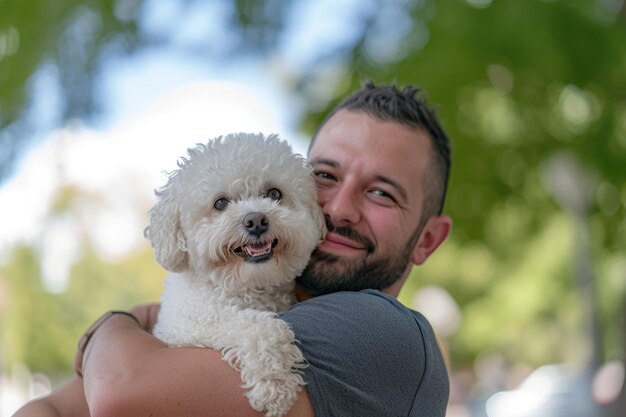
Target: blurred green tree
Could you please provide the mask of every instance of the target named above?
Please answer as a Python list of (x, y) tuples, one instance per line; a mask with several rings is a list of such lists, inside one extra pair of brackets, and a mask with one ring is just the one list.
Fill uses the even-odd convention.
[[(445, 286), (463, 311), (463, 324), (449, 342), (454, 364), (469, 365), (485, 350), (499, 350), (508, 361), (534, 364), (585, 359), (584, 302), (576, 283), (576, 217), (564, 211), (550, 186), (550, 163), (555, 155), (569, 154), (591, 181), (589, 207), (585, 223), (590, 236), (591, 279), (598, 292), (597, 316), (602, 326), (602, 357), (624, 357), (625, 324), (618, 319), (626, 308), (626, 163), (626, 21), (623, 0), (538, 0), (392, 1), (374, 0), (364, 3), (354, 23), (354, 37), (328, 50), (303, 72), (290, 75), (290, 86), (309, 106), (301, 121), (302, 130), (311, 135), (329, 109), (364, 80), (420, 84), (436, 106), (453, 143), (453, 168), (446, 212), (455, 219), (453, 238), (423, 267), (419, 267), (400, 297), (410, 304), (414, 293), (427, 284)], [(102, 63), (113, 53), (129, 53), (169, 42), (139, 30), (139, 11), (149, 4), (149, 0), (25, 1), (5, 0), (0, 3), (0, 156), (0, 178), (7, 176), (10, 165), (27, 140), (27, 111), (29, 103), (29, 80), (45, 65), (53, 65), (66, 95), (60, 122), (97, 111), (95, 88)], [(232, 54), (254, 53), (269, 57), (275, 53), (294, 1), (282, 0), (228, 2), (233, 35)], [(83, 260), (73, 273), (72, 298), (86, 293), (103, 293), (98, 312), (122, 302), (105, 296), (103, 290), (119, 292), (125, 283), (105, 284), (101, 265), (95, 259)], [(33, 283), (37, 274), (32, 250), (19, 249), (2, 277), (13, 281), (14, 289), (36, 299), (48, 299)], [(76, 36), (76, 25), (88, 25), (88, 37)], [(126, 272), (148, 278), (141, 266)], [(14, 314), (23, 320), (27, 305), (23, 305)], [(46, 353), (52, 363), (57, 354)], [(97, 279), (84, 280), (85, 273)], [(208, 50), (215, 45), (207, 40)]]
[(126, 310), (137, 304), (152, 301), (158, 301), (165, 272), (153, 259), (152, 251), (145, 249), (132, 255), (118, 264), (110, 264), (100, 259), (89, 247), (89, 242), (83, 242), (85, 249), (83, 256), (72, 269), (67, 289), (59, 293), (52, 293), (46, 290), (39, 267), (38, 255), (33, 248), (19, 247), (14, 249), (10, 262), (0, 270), (0, 280), (5, 293), (9, 294), (0, 309), (0, 337), (3, 364), (25, 363), (33, 371), (56, 375), (66, 374), (70, 371), (77, 341), (88, 326), (105, 311), (113, 309)]
[[(453, 142), (453, 168), (446, 212), (456, 221), (451, 241), (427, 265), (414, 271), (417, 277), (406, 287), (402, 298), (407, 302), (420, 285), (440, 284), (450, 291), (464, 312), (464, 324), (452, 341), (452, 353), (457, 363), (470, 363), (482, 350), (497, 349), (510, 361), (525, 361), (534, 365), (551, 361), (586, 360), (590, 352), (572, 346), (586, 346), (584, 307), (576, 281), (576, 217), (564, 217), (549, 186), (549, 164), (554, 155), (569, 154), (591, 179), (590, 208), (586, 220), (591, 236), (592, 280), (602, 299), (598, 313), (605, 328), (602, 340), (594, 344), (598, 347), (606, 346), (599, 356), (624, 356), (617, 337), (626, 327), (617, 321), (624, 294), (626, 227), (624, 204), (626, 200), (626, 137), (624, 128), (626, 96), (626, 32), (622, 2), (576, 1), (464, 1), (379, 2), (358, 41), (343, 51), (333, 53), (313, 69), (299, 86), (301, 93), (311, 95), (320, 84), (333, 86), (301, 124), (312, 133), (330, 107), (366, 79), (422, 85), (435, 105)], [(528, 340), (542, 340), (538, 345)]]

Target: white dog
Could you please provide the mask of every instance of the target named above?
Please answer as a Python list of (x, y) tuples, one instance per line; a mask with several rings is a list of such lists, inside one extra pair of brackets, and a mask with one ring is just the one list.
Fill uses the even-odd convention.
[(251, 406), (267, 416), (281, 416), (292, 406), (303, 383), (300, 371), (305, 365), (304, 357), (294, 342), (294, 332), (275, 314), (289, 308), (295, 300), (292, 291), (295, 279), (307, 265), (311, 253), (325, 233), (323, 216), (317, 202), (314, 182), (310, 168), (301, 156), (293, 154), (289, 145), (273, 135), (233, 134), (190, 149), (188, 158), (179, 162), (179, 169), (170, 174), (168, 183), (157, 193), (158, 201), (150, 212), (150, 224), (146, 231), (159, 263), (174, 274), (167, 277), (158, 322), (153, 330), (154, 335), (171, 346), (203, 346), (221, 350), (226, 361), (239, 371)]

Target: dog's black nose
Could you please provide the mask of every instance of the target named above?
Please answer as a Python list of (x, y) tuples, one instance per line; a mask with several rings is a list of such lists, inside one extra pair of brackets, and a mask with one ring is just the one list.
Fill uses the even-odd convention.
[(258, 212), (254, 212), (246, 215), (243, 220), (243, 225), (246, 231), (254, 236), (259, 237), (266, 232), (269, 226), (269, 221), (265, 214)]

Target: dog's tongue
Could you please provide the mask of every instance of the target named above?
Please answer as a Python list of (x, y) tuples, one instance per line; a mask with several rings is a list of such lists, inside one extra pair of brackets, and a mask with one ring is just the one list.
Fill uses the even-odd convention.
[(259, 245), (245, 245), (244, 248), (247, 254), (252, 257), (266, 254), (270, 252), (272, 248), (272, 244), (273, 243), (269, 242), (268, 243)]

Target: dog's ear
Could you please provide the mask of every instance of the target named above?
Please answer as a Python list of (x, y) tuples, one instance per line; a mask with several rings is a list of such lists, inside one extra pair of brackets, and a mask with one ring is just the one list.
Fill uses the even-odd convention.
[(180, 212), (172, 197), (167, 196), (163, 196), (150, 211), (150, 224), (145, 230), (144, 234), (150, 241), (155, 251), (155, 256), (158, 263), (171, 272), (182, 272), (188, 269), (188, 252), (185, 237), (180, 224)]

